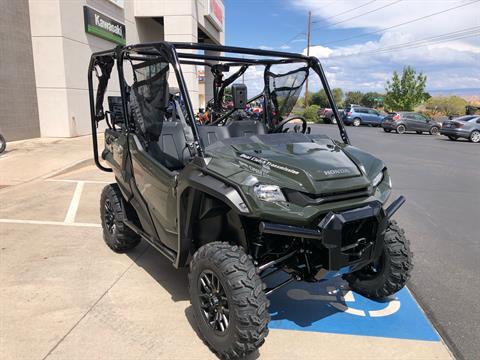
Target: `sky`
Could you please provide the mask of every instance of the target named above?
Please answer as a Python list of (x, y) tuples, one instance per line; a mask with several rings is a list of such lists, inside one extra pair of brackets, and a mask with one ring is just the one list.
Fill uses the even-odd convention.
[[(310, 55), (319, 57), (323, 65), (331, 87), (339, 87), (346, 91), (384, 91), (386, 81), (391, 78), (393, 71), (402, 71), (403, 66), (410, 65), (427, 75), (427, 90), (433, 93), (480, 95), (480, 0), (300, 0), (225, 0), (226, 14), (226, 44), (230, 45), (306, 53), (307, 42), (306, 37), (309, 9), (312, 14)], [(248, 76), (248, 80), (256, 83), (254, 87), (260, 87), (261, 69), (255, 69)], [(321, 86), (317, 82), (312, 84), (313, 88)]]

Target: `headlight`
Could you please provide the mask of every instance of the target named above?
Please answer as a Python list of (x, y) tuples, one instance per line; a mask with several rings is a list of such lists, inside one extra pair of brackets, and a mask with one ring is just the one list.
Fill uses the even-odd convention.
[(381, 171), (373, 180), (373, 187), (375, 187), (379, 185), (383, 179), (384, 175), (384, 171)]
[(256, 196), (261, 200), (271, 202), (286, 202), (286, 199), (281, 190), (280, 187), (276, 185), (271, 185), (259, 184), (253, 187), (253, 189)]

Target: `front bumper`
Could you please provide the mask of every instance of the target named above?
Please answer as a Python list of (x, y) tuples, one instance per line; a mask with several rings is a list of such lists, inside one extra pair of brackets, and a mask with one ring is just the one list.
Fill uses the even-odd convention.
[(286, 225), (261, 222), (259, 230), (262, 233), (318, 240), (328, 252), (328, 262), (323, 265), (326, 270), (331, 271), (354, 272), (379, 257), (383, 249), (383, 239), (389, 220), (404, 202), (405, 198), (401, 196), (390, 205), (387, 209), (383, 209), (382, 204), (376, 200), (362, 207), (340, 212), (330, 212), (320, 221), (316, 229), (311, 229)]
[(469, 136), (469, 132), (462, 129), (454, 128), (443, 128), (439, 131), (441, 135), (458, 137), (467, 138), (468, 140)]

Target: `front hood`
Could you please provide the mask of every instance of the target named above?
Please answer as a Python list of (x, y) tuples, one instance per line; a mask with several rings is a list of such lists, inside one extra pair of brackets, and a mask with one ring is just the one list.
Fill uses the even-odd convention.
[(205, 150), (208, 158), (208, 169), (239, 185), (249, 185), (256, 181), (262, 183), (279, 185), (284, 188), (317, 194), (362, 189), (370, 186), (372, 180), (384, 166), (383, 162), (369, 154), (353, 147), (336, 142), (322, 135), (284, 134), (271, 134), (239, 138), (232, 138), (217, 142)]
[(236, 152), (237, 160), (241, 162), (250, 162), (258, 165), (273, 172), (291, 175), (299, 175), (306, 172), (310, 176), (312, 180), (318, 181), (358, 176), (362, 175), (356, 164), (330, 139), (325, 139), (322, 141), (318, 142), (305, 142), (268, 145), (264, 143), (242, 144), (232, 146)]

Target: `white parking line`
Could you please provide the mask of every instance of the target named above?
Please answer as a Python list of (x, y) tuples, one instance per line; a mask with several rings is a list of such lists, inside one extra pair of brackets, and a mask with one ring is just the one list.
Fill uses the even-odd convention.
[(100, 224), (90, 223), (78, 223), (72, 222), (72, 223), (53, 221), (28, 220), (12, 219), (0, 219), (0, 223), (24, 224), (43, 225), (69, 226), (80, 227), (93, 227), (100, 228), (101, 226)]
[(75, 218), (78, 208), (85, 182), (83, 181), (78, 181), (75, 190), (68, 210), (64, 220), (65, 223), (73, 223), (75, 222)]
[(110, 182), (108, 181), (90, 180), (81, 180), (63, 179), (47, 179), (43, 181), (52, 182), (69, 182), (80, 183), (78, 182), (97, 184), (111, 184), (111, 180)]

